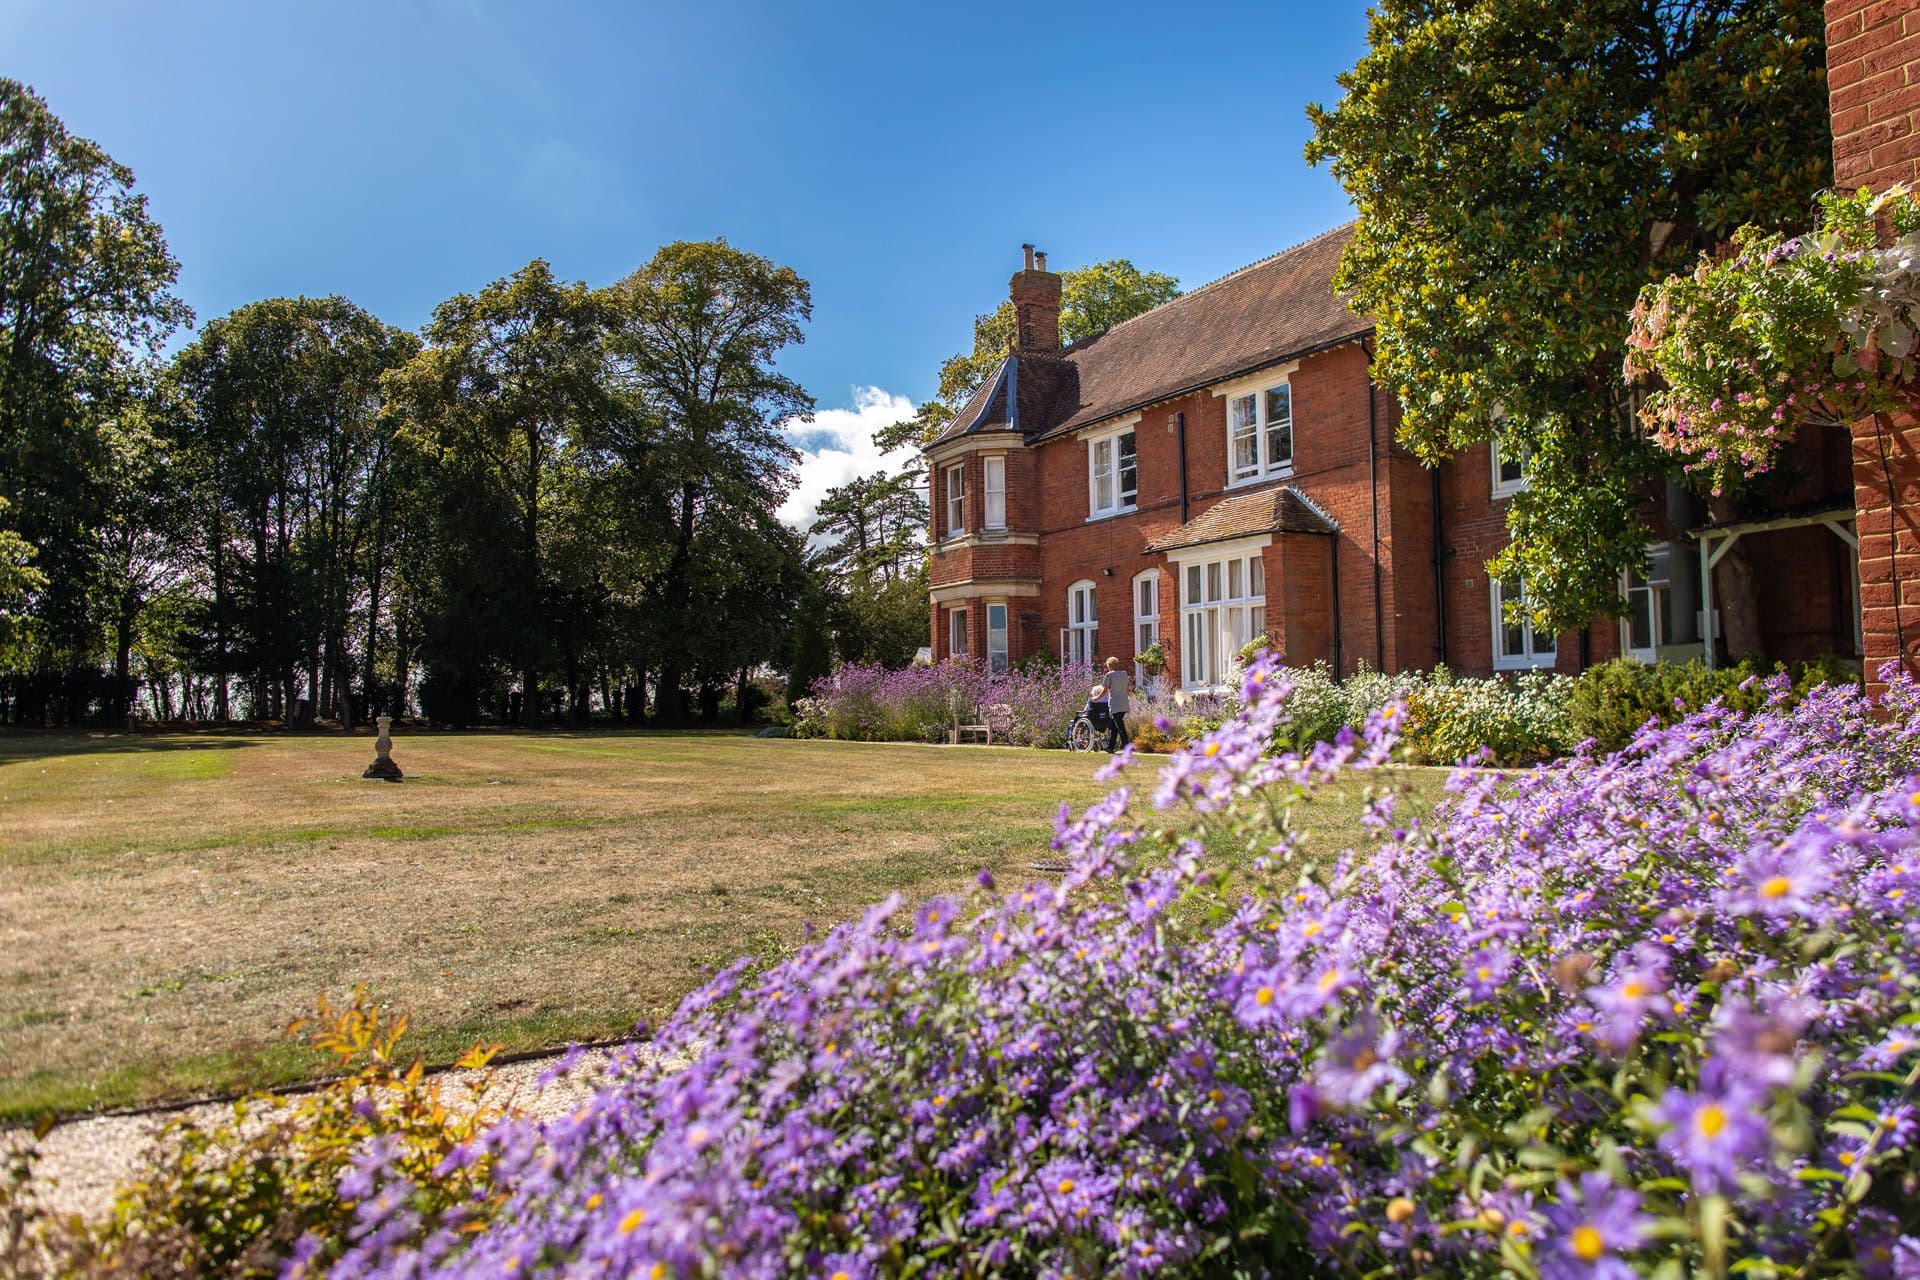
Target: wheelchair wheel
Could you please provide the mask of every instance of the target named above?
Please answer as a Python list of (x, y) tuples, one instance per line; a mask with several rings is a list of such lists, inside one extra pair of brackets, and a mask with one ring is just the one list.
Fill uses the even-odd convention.
[(1067, 746), (1070, 750), (1083, 752), (1092, 750), (1094, 742), (1094, 728), (1086, 716), (1078, 716), (1072, 722), (1069, 729)]

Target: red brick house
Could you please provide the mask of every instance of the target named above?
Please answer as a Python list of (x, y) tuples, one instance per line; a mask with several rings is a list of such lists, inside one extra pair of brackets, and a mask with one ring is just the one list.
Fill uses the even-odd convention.
[[(1263, 260), (1066, 349), (1059, 342), (1060, 279), (1032, 254), (1010, 283), (1018, 326), (1013, 351), (926, 452), (932, 501), (931, 624), (935, 660), (963, 653), (998, 668), (1038, 652), (1079, 660), (1130, 658), (1157, 639), (1168, 655), (1168, 679), (1187, 690), (1217, 685), (1233, 652), (1262, 633), (1295, 664), (1327, 660), (1337, 671), (1425, 669), (1443, 663), (1464, 674), (1546, 667), (1572, 672), (1625, 651), (1648, 660), (1701, 654), (1699, 513), (1678, 495), (1651, 517), (1670, 537), (1650, 548), (1649, 573), (1622, 584), (1631, 612), (1555, 638), (1504, 625), (1499, 609), (1513, 587), (1488, 580), (1484, 562), (1506, 543), (1505, 502), (1525, 481), (1523, 461), (1482, 445), (1429, 470), (1394, 443), (1398, 404), (1369, 380), (1373, 327), (1333, 292), (1331, 281), (1350, 229), (1341, 228)], [(1794, 528), (1741, 526), (1778, 571), (1760, 575), (1762, 628), (1776, 657), (1858, 652), (1851, 552), (1830, 533), (1837, 508), (1821, 495), (1841, 490), (1851, 519), (1850, 467), (1843, 436), (1811, 447)]]
[[(1920, 188), (1920, 9), (1902, 0), (1827, 0), (1825, 7), (1828, 72), (1836, 186), (1846, 191), (1868, 186), (1879, 191), (1901, 182)], [(1853, 424), (1854, 497), (1858, 512), (1859, 551), (1866, 666), (1870, 677), (1887, 660), (1900, 659), (1910, 671), (1920, 671), (1920, 420), (1908, 413)]]

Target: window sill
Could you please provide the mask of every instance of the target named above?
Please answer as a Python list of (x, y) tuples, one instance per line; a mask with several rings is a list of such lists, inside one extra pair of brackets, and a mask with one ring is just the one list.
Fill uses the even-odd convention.
[(1496, 486), (1491, 491), (1491, 500), (1496, 501), (1504, 501), (1523, 491), (1527, 490), (1530, 486), (1524, 483), (1504, 487)]
[(1138, 509), (1137, 504), (1106, 511), (1095, 512), (1088, 517), (1086, 522), (1091, 523), (1137, 513)]
[(1295, 470), (1289, 466), (1283, 469), (1272, 470), (1258, 475), (1230, 481), (1224, 488), (1228, 491), (1251, 488), (1270, 483), (1292, 479)]
[(1555, 669), (1557, 662), (1557, 656), (1543, 659), (1528, 659), (1496, 658), (1493, 663), (1493, 669), (1497, 672), (1551, 671)]

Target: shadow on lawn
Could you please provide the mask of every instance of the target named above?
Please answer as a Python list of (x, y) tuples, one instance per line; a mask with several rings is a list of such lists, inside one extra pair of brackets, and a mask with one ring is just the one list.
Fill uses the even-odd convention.
[(239, 749), (282, 738), (301, 735), (224, 726), (114, 733), (64, 730), (0, 730), (0, 764), (60, 756), (102, 753), (144, 753)]

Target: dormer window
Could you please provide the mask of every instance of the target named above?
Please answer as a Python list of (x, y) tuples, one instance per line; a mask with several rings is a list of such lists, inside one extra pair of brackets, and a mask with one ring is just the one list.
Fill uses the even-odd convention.
[(1249, 483), (1265, 478), (1292, 474), (1293, 444), (1290, 384), (1284, 382), (1261, 390), (1228, 397), (1228, 431), (1230, 472), (1233, 483)]
[(964, 469), (962, 465), (952, 465), (944, 471), (944, 489), (946, 504), (946, 534), (950, 537), (965, 533), (964, 492)]
[(1089, 481), (1090, 519), (1133, 510), (1136, 504), (1138, 475), (1136, 433), (1130, 428), (1092, 438), (1089, 442)]

